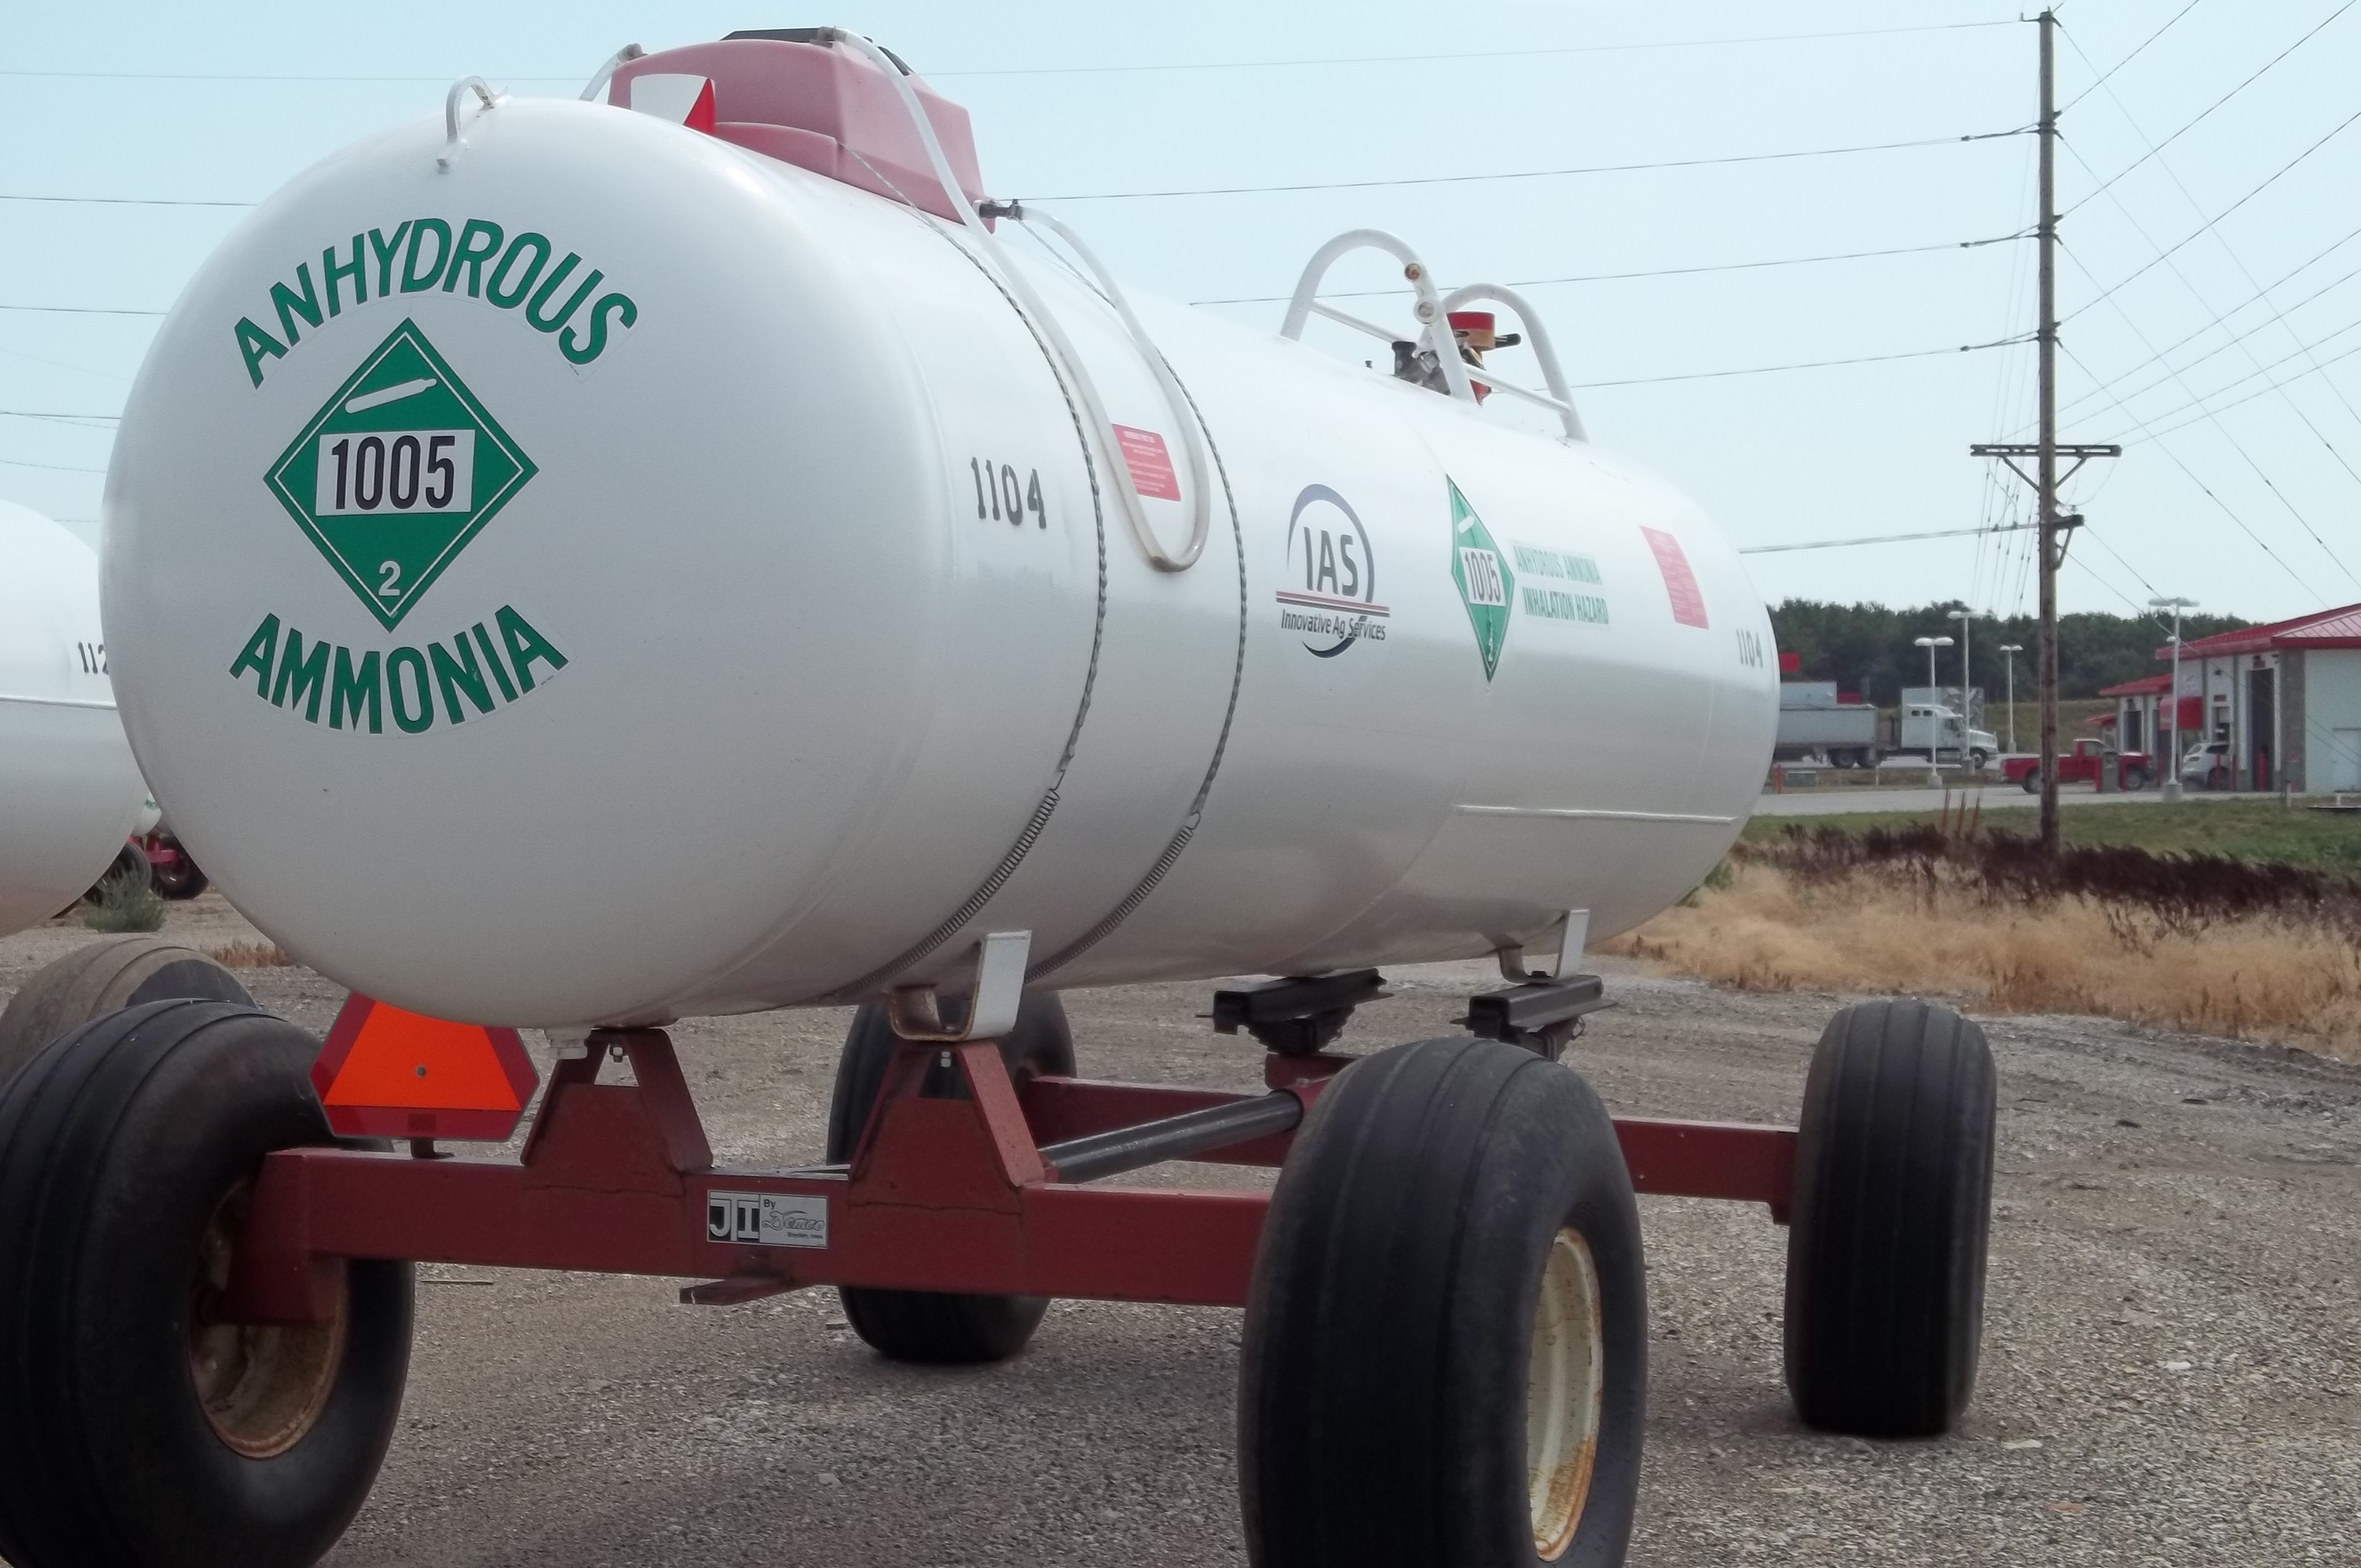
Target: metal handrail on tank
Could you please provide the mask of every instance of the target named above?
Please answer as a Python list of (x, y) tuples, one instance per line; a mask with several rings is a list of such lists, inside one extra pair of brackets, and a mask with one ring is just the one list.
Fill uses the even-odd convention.
[(619, 49), (600, 66), (578, 96), (578, 102), (593, 102), (606, 89), (616, 71), (624, 64), (644, 57), (645, 51), (638, 43), (629, 43)]
[(1427, 338), (1439, 340), (1452, 311), (1471, 301), (1487, 300), (1505, 304), (1517, 314), (1529, 337), (1551, 392), (1543, 395), (1507, 379), (1481, 365), (1470, 365), (1456, 354), (1436, 353), (1451, 396), (1475, 401), (1472, 381), (1557, 412), (1569, 441), (1587, 439), (1545, 327), (1530, 303), (1506, 285), (1470, 284), (1438, 299), (1424, 264), (1404, 242), (1385, 231), (1364, 229), (1344, 233), (1323, 245), (1309, 262), (1292, 295), (1279, 334), (1299, 341), (1309, 317), (1315, 313), (1385, 342), (1399, 341), (1396, 332), (1318, 301), (1315, 291), (1334, 261), (1356, 248), (1378, 248), (1392, 254), (1404, 264), (1404, 274), (1418, 296), (1414, 313)]
[(1201, 556), (1210, 532), (1211, 508), (1203, 437), (1176, 378), (1116, 290), (1110, 296), (1169, 403), (1187, 452), (1194, 495), (1190, 540), (1177, 554), (1166, 551), (1148, 521), (1118, 437), (1086, 367), (1056, 318), (1021, 271), (1009, 260), (976, 204), (967, 200), (923, 106), (890, 55), (873, 41), (844, 28), (817, 28), (815, 42), (845, 45), (864, 57), (886, 77), (910, 117), (939, 184), (970, 232), (1027, 313), (1035, 319), (1075, 387), (1088, 412), (1106, 466), (1137, 540), (1156, 569), (1176, 573), (1190, 568)]
[(470, 75), (456, 81), (447, 92), (445, 108), (446, 140), (445, 151), (437, 157), (437, 170), (447, 172), (465, 146), (460, 131), (459, 115), (460, 104), (465, 94), (471, 89), (480, 101), (483, 110), (489, 111), (501, 97), (480, 75)]
[(1478, 367), (1477, 374), (1495, 389), (1556, 410), (1561, 416), (1568, 440), (1587, 441), (1587, 434), (1571, 396), (1550, 336), (1537, 312), (1522, 296), (1505, 285), (1474, 283), (1453, 291), (1440, 304), (1445, 316), (1464, 304), (1477, 301), (1491, 301), (1506, 306), (1518, 316), (1551, 393), (1547, 398), (1521, 387), (1497, 379)]
[[(1386, 251), (1403, 264), (1403, 274), (1418, 295), (1413, 313), (1430, 336), (1441, 332), (1447, 337), (1441, 302), (1435, 293), (1427, 267), (1404, 241), (1388, 232), (1375, 229), (1356, 229), (1335, 236), (1318, 250), (1307, 265), (1291, 299), (1279, 334), (1299, 340), (1309, 315), (1316, 313), (1389, 342), (1396, 338), (1390, 331), (1346, 315), (1319, 302), (1315, 297), (1319, 284), (1335, 260), (1355, 249), (1372, 248)], [(1451, 397), (1471, 402), (1476, 400), (1464, 363), (1457, 355), (1438, 349), (1436, 356)]]

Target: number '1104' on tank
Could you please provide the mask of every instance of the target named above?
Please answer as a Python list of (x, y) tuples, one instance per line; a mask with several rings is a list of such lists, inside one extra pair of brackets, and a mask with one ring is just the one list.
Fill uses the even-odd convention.
[[(850, 1000), (964, 975), (985, 933), (1027, 931), (1029, 979), (1060, 987), (1472, 957), (1550, 938), (1578, 909), (1595, 938), (1631, 927), (1689, 890), (1727, 850), (1758, 790), (1777, 710), (1764, 610), (1721, 532), (1664, 482), (1589, 443), (1562, 392), (1541, 399), (1546, 431), (1502, 413), (1517, 391), (1481, 362), (1500, 290), (1441, 296), (1399, 240), (1350, 235), (1318, 258), (1279, 332), (1105, 288), (1081, 268), (994, 242), (959, 209), (983, 193), (964, 111), (919, 93), (961, 193), (946, 194), (911, 122), (871, 126), (860, 155), (771, 111), (735, 42), (624, 64), (594, 101), (473, 100), (335, 154), (257, 210), (199, 272), (163, 327), (126, 409), (107, 488), (106, 637), (128, 734), (181, 839), (247, 916), (301, 959), (374, 998), (437, 1016), (511, 1025), (586, 1025)], [(1389, 372), (1297, 342), (1327, 263), (1356, 245), (1394, 251), (1416, 278), (1421, 312)]]

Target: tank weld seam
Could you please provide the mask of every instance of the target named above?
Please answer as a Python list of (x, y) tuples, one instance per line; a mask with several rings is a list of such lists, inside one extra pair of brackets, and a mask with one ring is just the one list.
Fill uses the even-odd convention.
[(1207, 770), (1177, 832), (1133, 889), (1103, 918), (1064, 948), (1027, 969), (1027, 981), (1037, 981), (1066, 966), (1109, 937), (1153, 894), (1194, 836), (1225, 753), (1241, 693), (1248, 635), (1249, 595), (1242, 524), (1230, 482), (1212, 430), (1192, 395), (1167, 359), (1166, 363), (1202, 434), (1221, 484), (1232, 523), (1238, 584), (1238, 627), (1232, 683), (1222, 724)]
[(1096, 600), (1092, 641), (1080, 702), (1052, 777), (1023, 831), (983, 882), (945, 919), (900, 955), (829, 994), (830, 1002), (857, 1002), (877, 993), (889, 980), (937, 952), (979, 915), (1007, 883), (1042, 835), (1060, 799), (1060, 787), (1079, 747), (1079, 740), (1090, 710), (1102, 656), (1109, 596), (1108, 554), (1103, 493), (1086, 428), (1053, 353), (1027, 313), (994, 271), (923, 211), (856, 151), (854, 156), (899, 199), (913, 220), (945, 241), (998, 292), (1035, 342), (1069, 411), (1090, 487), (1096, 541)]

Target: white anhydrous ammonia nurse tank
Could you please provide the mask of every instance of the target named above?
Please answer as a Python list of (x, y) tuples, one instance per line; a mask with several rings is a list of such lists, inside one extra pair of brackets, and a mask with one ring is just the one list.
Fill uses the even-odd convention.
[(1728, 848), (1758, 788), (1776, 716), (1767, 619), (1728, 543), (1693, 504), (1627, 461), (1277, 335), (1140, 297), (1134, 327), (1085, 274), (998, 244), (932, 170), (983, 196), (964, 112), (917, 87), (939, 150), (920, 141), (907, 90), (854, 50), (753, 38), (627, 63), (588, 104), (455, 93), (453, 109), (337, 153), (267, 202), (197, 274), (163, 328), (126, 408), (106, 493), (105, 626), (130, 740), (184, 842), (247, 915), (304, 961), (376, 998), (447, 1017), (522, 1025), (593, 1025), (855, 999), (906, 982), (959, 983), (985, 933), (1027, 931), (1033, 983), (1063, 986), (1446, 959), (1550, 941), (1571, 909), (1599, 937), (1631, 926), (1688, 890)]
[(32, 925), (70, 905), (106, 871), (139, 816), (146, 794), (116, 716), (100, 616), (98, 556), (55, 521), (20, 506), (0, 500), (0, 935)]

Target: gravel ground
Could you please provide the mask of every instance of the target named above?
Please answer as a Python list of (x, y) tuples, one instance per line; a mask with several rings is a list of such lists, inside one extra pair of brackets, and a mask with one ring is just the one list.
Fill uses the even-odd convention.
[[(1801, 1430), (1782, 1394), (1778, 1321), (1784, 1238), (1758, 1210), (1681, 1200), (1643, 1200), (1652, 1265), (1653, 1408), (1635, 1564), (2227, 1564), (2361, 1562), (2361, 1070), (2304, 1055), (2069, 1018), (1997, 1018), (1987, 1025), (2002, 1061), (2002, 1145), (1984, 1371), (1962, 1430), (1940, 1442), (1873, 1444)], [(1026, 1356), (998, 1368), (949, 1372), (884, 1365), (850, 1335), (828, 1290), (723, 1309), (681, 1308), (664, 1281), (425, 1268), (410, 1399), (381, 1482), (331, 1563), (536, 1564), (1212, 1564), (1242, 1562), (1230, 1451), (1237, 1320), (1232, 1311), (1061, 1302)], [(1598, 1017), (1575, 1056), (1615, 1108), (1766, 1122), (1792, 1117), (1812, 1040), (1839, 997), (1739, 994), (1612, 969), (1618, 1008)], [(720, 1159), (776, 1162), (817, 1154), (841, 1012), (688, 1022), (675, 1031)], [(1253, 1088), (1259, 1073), (1252, 1049), (1207, 1031), (1203, 987), (1146, 987), (1068, 997), (1087, 1073)], [(1484, 969), (1444, 965), (1397, 975), (1398, 999), (1366, 1009), (1344, 1048), (1443, 1033)], [(261, 1000), (324, 1030), (341, 993), (308, 970), (247, 970)], [(56, 924), (0, 941), (0, 996), (87, 934)], [(174, 909), (169, 933), (213, 948), (253, 934), (214, 894)], [(1199, 1186), (1257, 1176), (1201, 1167), (1184, 1179)]]

